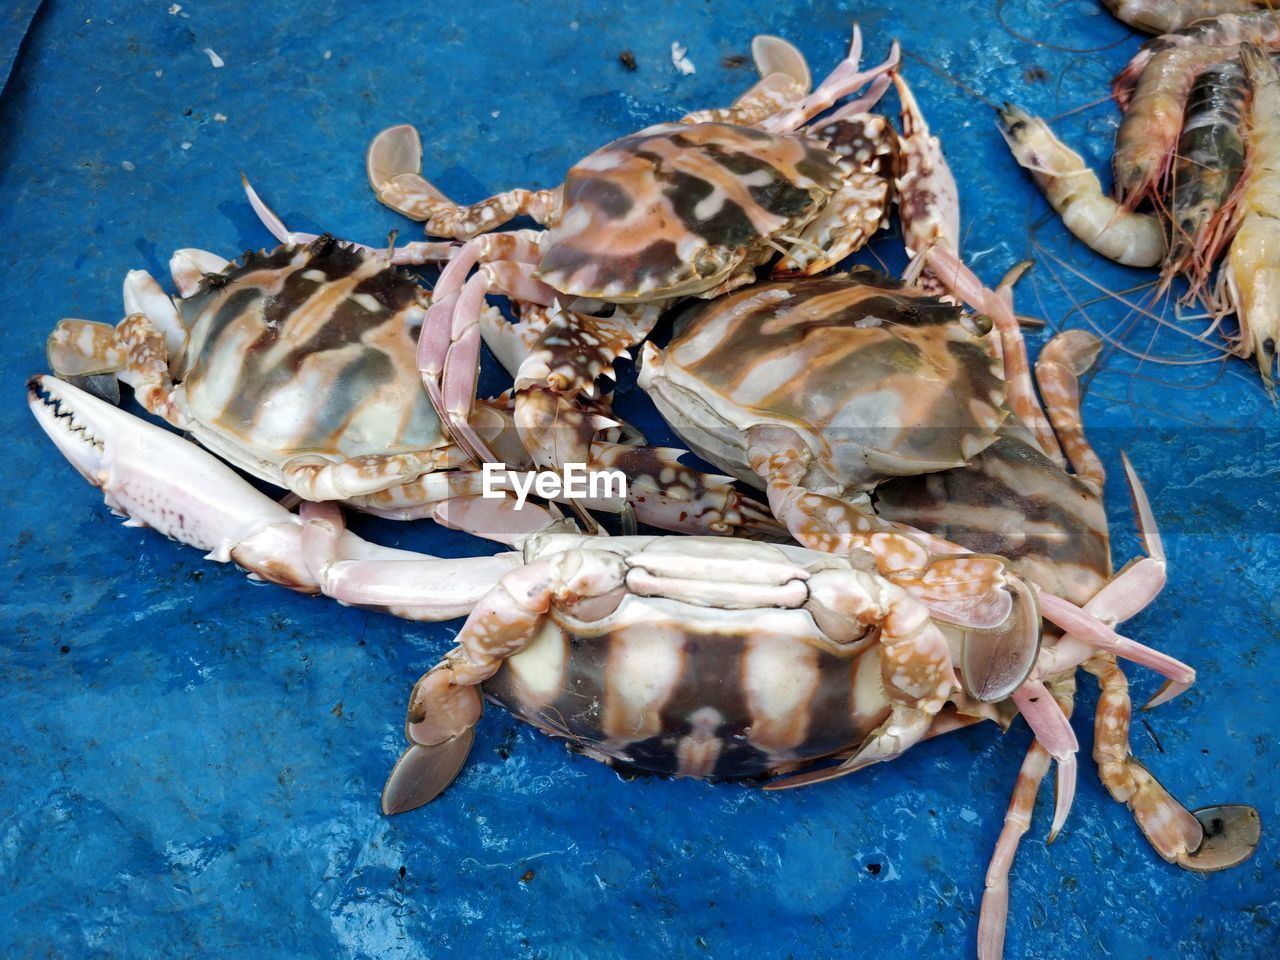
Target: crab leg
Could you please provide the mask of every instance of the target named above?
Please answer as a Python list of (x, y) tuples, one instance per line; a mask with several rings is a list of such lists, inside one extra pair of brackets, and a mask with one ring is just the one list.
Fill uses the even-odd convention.
[(1025, 682), (1011, 695), (1037, 740), (1057, 763), (1058, 770), (1055, 797), (1055, 808), (1049, 839), (1053, 840), (1065, 823), (1075, 796), (1078, 773), (1077, 755), (1079, 747), (1077, 738), (1069, 722), (1069, 712), (1057, 702), (1044, 682), (1034, 677)]
[(411, 744), (398, 760), (383, 791), (382, 807), (385, 814), (404, 812), (430, 802), (454, 780), (465, 761), (482, 708), (478, 685), (496, 673), (504, 660), (527, 646), (537, 636), (537, 628), (554, 601), (600, 597), (621, 588), (626, 574), (621, 558), (586, 551), (567, 551), (534, 562), (506, 574), (478, 604), (457, 636), (458, 646), (417, 682), (410, 696), (405, 733)]
[(747, 126), (753, 125), (782, 110), (801, 102), (812, 87), (810, 71), (802, 54), (790, 43), (779, 37), (768, 35), (757, 35), (753, 39), (751, 47), (754, 64), (761, 79), (747, 91), (736, 99), (731, 107), (699, 111), (687, 115), (678, 122), (689, 124), (703, 122), (724, 122)]
[[(344, 562), (327, 564), (307, 555), (308, 534), (298, 517), (257, 490), (215, 457), (171, 432), (130, 415), (52, 377), (39, 376), (28, 382), (29, 405), (40, 426), (83, 477), (102, 490), (106, 504), (130, 525), (151, 527), (171, 538), (207, 551), (207, 558), (219, 562), (233, 561), (256, 577), (304, 593), (342, 593), (347, 602), (360, 602), (417, 619), (450, 619), (468, 611), (502, 572), (520, 563), (515, 553), (473, 561), (444, 560), (374, 545), (339, 529), (329, 538), (333, 557)], [(343, 592), (353, 564), (367, 571), (370, 566), (383, 574), (376, 592), (359, 595)], [(399, 578), (384, 576), (390, 570), (401, 571)]]
[[(979, 960), (1001, 960), (1007, 923), (1009, 894), (1008, 881), (1010, 871), (1021, 838), (1028, 830), (1040, 784), (1048, 771), (1052, 757), (1037, 737), (1028, 750), (1018, 775), (1003, 826), (988, 866), (981, 908), (977, 940), (977, 953)], [(1054, 682), (1052, 696), (1060, 715), (1067, 719), (1072, 711), (1075, 688), (1074, 674), (1068, 674)]]
[(833, 106), (838, 100), (858, 90), (879, 76), (893, 71), (898, 65), (900, 54), (898, 43), (894, 40), (889, 54), (884, 62), (866, 71), (860, 71), (859, 66), (862, 50), (862, 40), (859, 28), (855, 23), (850, 49), (844, 61), (810, 94), (799, 103), (771, 116), (759, 124), (760, 129), (775, 133), (787, 133), (797, 130), (809, 120)]
[(336, 503), (303, 502), (300, 507), (302, 557), (322, 593), (344, 604), (373, 608), (410, 620), (442, 620), (467, 615), (501, 577), (520, 566), (520, 554), (507, 553), (461, 560), (440, 558), (374, 545), (347, 532), (341, 510)]
[(457, 205), (421, 176), (422, 152), (421, 139), (416, 129), (409, 125), (397, 125), (384, 130), (375, 137), (368, 150), (366, 166), (369, 180), (381, 202), (414, 220), (425, 221), (425, 231), (429, 236), (452, 237), (465, 240), (495, 229), (518, 215), (527, 215), (542, 224), (551, 224), (558, 217), (561, 200), (561, 189), (531, 191), (524, 189), (512, 189), (471, 205)]
[[(352, 241), (342, 240), (343, 243), (384, 257), (388, 263), (396, 265), (420, 265), (447, 261), (459, 251), (459, 245), (452, 242), (438, 242), (418, 241), (397, 246), (391, 243), (386, 251)], [(321, 235), (289, 230), (278, 215), (263, 201), (248, 181), (246, 176), (241, 174), (242, 184), (251, 206), (261, 222), (279, 242), (303, 245), (313, 242)]]
[(695, 111), (680, 118), (679, 123), (692, 124), (710, 122), (729, 123), (742, 126), (753, 126), (768, 118), (801, 102), (808, 91), (795, 78), (782, 73), (773, 73), (764, 77), (726, 108), (717, 108)]
[(1002, 296), (986, 288), (952, 250), (942, 245), (932, 245), (924, 251), (923, 256), (943, 287), (957, 296), (973, 309), (990, 317), (999, 335), (1006, 376), (1010, 409), (1032, 432), (1045, 455), (1062, 466), (1062, 456), (1056, 437), (1035, 396), (1026, 348), (1017, 319), (1009, 302)]
[(1033, 588), (1011, 572), (1004, 558), (961, 552), (939, 555), (913, 536), (907, 535), (844, 500), (805, 490), (802, 485), (812, 455), (793, 431), (778, 427), (758, 427), (748, 431), (748, 456), (753, 468), (764, 481), (771, 510), (799, 542), (807, 548), (844, 555), (863, 550), (872, 554), (880, 574), (925, 602), (932, 615), (967, 628), (963, 674), (966, 690), (977, 698), (997, 700), (1009, 696), (1031, 673), (1039, 649), (1041, 629)]
[(629, 355), (626, 348), (647, 338), (663, 309), (661, 304), (644, 304), (633, 307), (617, 307), (609, 318), (572, 313), (556, 304), (544, 329), (515, 374), (515, 419), (522, 441), (537, 464), (556, 468), (570, 462), (586, 462), (593, 436), (606, 424), (574, 403), (580, 393), (594, 394), (594, 382), (601, 376), (613, 376), (613, 361)]
[[(468, 422), (475, 391), (482, 332), (499, 328), (499, 321), (486, 313), (483, 300), (489, 292), (510, 293), (523, 303), (552, 306), (515, 374), (517, 431), (537, 464), (552, 467), (588, 462), (594, 434), (614, 423), (573, 403), (580, 392), (591, 395), (597, 377), (612, 374), (612, 363), (651, 331), (662, 309), (657, 303), (617, 308), (609, 318), (572, 313), (559, 306), (556, 292), (531, 276), (539, 253), (537, 242), (529, 237), (483, 237), (469, 242), (442, 273), (419, 342), (419, 366), (429, 395), (457, 441), (479, 462), (494, 459)], [(501, 342), (509, 354), (521, 346), (508, 335)], [(481, 269), (463, 282), (470, 269), (479, 263)], [(494, 255), (505, 258), (497, 262), (483, 262)]]
[(1063, 332), (1052, 338), (1042, 349), (1035, 365), (1035, 375), (1045, 402), (1045, 409), (1062, 448), (1076, 475), (1100, 496), (1105, 480), (1105, 471), (1102, 462), (1085, 437), (1081, 416), (1079, 379), (1091, 367), (1101, 348), (1101, 341), (1086, 331), (1077, 329)]
[(1193, 812), (1186, 810), (1132, 754), (1129, 736), (1131, 707), (1127, 680), (1111, 654), (1099, 654), (1084, 663), (1084, 668), (1098, 679), (1100, 691), (1095, 718), (1093, 755), (1103, 784), (1116, 801), (1128, 805), (1145, 837), (1165, 860), (1196, 872), (1209, 872), (1229, 868), (1250, 857), (1258, 842), (1260, 828), (1257, 810), (1245, 805), (1216, 806)]
[(592, 448), (592, 466), (598, 470), (621, 470), (628, 478), (627, 497), (638, 521), (654, 527), (680, 533), (740, 537), (756, 540), (788, 540), (786, 528), (762, 505), (738, 493), (731, 477), (703, 473), (678, 462), (687, 452), (676, 448), (654, 447), (597, 442)]
[[(895, 183), (905, 247), (909, 256), (916, 257), (940, 247), (958, 253), (960, 246), (959, 200), (956, 182), (943, 154), (938, 138), (931, 135), (923, 115), (910, 89), (900, 74), (894, 72), (893, 79), (901, 104), (900, 168)], [(932, 293), (941, 292), (936, 277), (926, 268), (920, 282), (923, 288)]]
[[(786, 254), (773, 269), (773, 277), (819, 273), (862, 247), (886, 223), (892, 192), (892, 175), (897, 153), (897, 135), (883, 117), (866, 113), (848, 114), (842, 109), (839, 116), (823, 121), (810, 130), (810, 135), (823, 142), (843, 159), (839, 162), (846, 176), (839, 189), (830, 197), (818, 216), (805, 227)], [(875, 82), (888, 84), (888, 78), (881, 76)]]

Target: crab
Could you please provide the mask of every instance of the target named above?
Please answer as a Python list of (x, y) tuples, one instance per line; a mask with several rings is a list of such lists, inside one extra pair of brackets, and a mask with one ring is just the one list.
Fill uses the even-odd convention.
[[(421, 141), (412, 126), (396, 126), (377, 135), (368, 152), (367, 169), (378, 198), (401, 213), (425, 222), (428, 234), (467, 240), (450, 259), (435, 288), (436, 298), (423, 329), (420, 365), (428, 393), (452, 435), (476, 460), (489, 459), (485, 442), (469, 425), (479, 359), (482, 307), (487, 294), (502, 293), (545, 306), (564, 304), (541, 330), (516, 377), (515, 420), (526, 447), (539, 465), (558, 465), (582, 458), (590, 443), (589, 415), (574, 402), (628, 347), (646, 338), (664, 305), (683, 297), (713, 297), (754, 280), (754, 270), (789, 243), (785, 269), (813, 272), (865, 240), (888, 206), (889, 177), (865, 169), (878, 147), (859, 160), (851, 143), (886, 135), (885, 129), (865, 130), (860, 118), (885, 88), (899, 58), (896, 43), (886, 61), (867, 71), (858, 70), (862, 37), (855, 26), (850, 54), (818, 88), (807, 95), (808, 71), (798, 53), (773, 37), (756, 51), (764, 79), (729, 110), (705, 111), (624, 136), (577, 162), (556, 190), (513, 190), (468, 206), (456, 204), (420, 176)], [(512, 243), (488, 232), (521, 213), (550, 228)], [(871, 92), (813, 128), (802, 129), (808, 121), (870, 82)], [(842, 122), (859, 118), (856, 137)]]
[[(426, 517), (504, 542), (547, 524), (553, 516), (537, 504), (484, 496), (484, 473), (447, 435), (422, 389), (416, 366), (416, 336), (430, 305), (427, 293), (411, 275), (390, 266), (378, 255), (322, 237), (304, 245), (285, 244), (268, 253), (246, 253), (238, 264), (196, 249), (179, 251), (171, 263), (180, 298), (173, 301), (149, 275), (136, 270), (125, 280), (126, 319), (116, 326), (77, 320), (63, 320), (48, 339), (51, 367), (62, 376), (118, 378), (132, 386), (139, 403), (231, 464), (307, 500), (341, 500), (364, 511), (400, 519)], [(594, 425), (611, 431), (591, 447), (589, 468), (624, 471), (629, 477), (626, 506), (642, 521), (661, 528), (706, 533), (777, 532), (768, 511), (736, 493), (729, 481), (693, 471), (678, 462), (679, 450), (640, 446), (620, 428), (605, 405), (590, 406)], [(509, 396), (476, 404), (470, 423), (516, 469), (526, 462), (512, 424)], [(622, 503), (586, 501), (591, 507), (618, 511)]]
[[(1016, 571), (1040, 587), (1063, 596), (1113, 625), (1134, 615), (1154, 600), (1164, 584), (1166, 562), (1155, 520), (1139, 479), (1126, 456), (1123, 461), (1147, 554), (1114, 573), (1102, 492), (1105, 479), (1103, 464), (1086, 439), (1081, 420), (1079, 379), (1094, 362), (1102, 344), (1083, 329), (1055, 335), (1042, 349), (1034, 369), (1047, 410), (1073, 473), (1057, 462), (1015, 415), (1000, 426), (996, 440), (964, 465), (940, 472), (888, 480), (875, 490), (877, 515), (974, 550), (1005, 556)], [(1067, 716), (1072, 711), (1077, 666), (1097, 677), (1101, 690), (1094, 726), (1094, 758), (1102, 782), (1115, 800), (1130, 807), (1141, 830), (1162, 858), (1189, 870), (1208, 873), (1237, 865), (1254, 853), (1261, 833), (1257, 810), (1244, 804), (1219, 804), (1188, 812), (1132, 754), (1129, 739), (1131, 706), (1126, 679), (1113, 652), (1088, 650), (1078, 639), (1048, 628), (1037, 667), (1052, 698)], [(1021, 835), (1028, 829), (1038, 788), (1053, 758), (1059, 762), (1059, 790), (1051, 837), (1061, 828), (1074, 778), (1074, 757), (1053, 754), (1037, 740), (1027, 753), (987, 875), (978, 932), (979, 960), (997, 960), (1001, 955), (1009, 898), (1008, 875)], [(991, 718), (1007, 727), (1010, 711), (958, 716), (959, 723)]]
[(1000, 555), (974, 554), (942, 538), (875, 515), (870, 492), (890, 478), (934, 473), (963, 466), (994, 443), (1009, 415), (1004, 377), (988, 325), (946, 302), (861, 271), (849, 275), (758, 284), (689, 310), (675, 324), (676, 332), (665, 350), (645, 344), (639, 381), (669, 424), (698, 455), (743, 481), (764, 490), (774, 514), (803, 546), (834, 553), (869, 552), (880, 573), (923, 600), (934, 616), (965, 628), (961, 668), (968, 695), (984, 703), (1012, 697), (1039, 737), (1061, 758), (1073, 757), (1076, 743), (1068, 723), (1031, 675), (1039, 659), (1042, 616), (1085, 637), (1089, 643), (1158, 669), (1171, 679), (1162, 699), (1176, 695), (1195, 679), (1191, 668), (1114, 632), (1113, 628), (1049, 589), (1037, 589)]

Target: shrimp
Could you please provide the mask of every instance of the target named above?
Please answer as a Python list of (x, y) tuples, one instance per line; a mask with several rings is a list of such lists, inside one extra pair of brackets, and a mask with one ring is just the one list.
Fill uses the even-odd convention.
[(1262, 381), (1270, 396), (1275, 400), (1274, 370), (1276, 362), (1276, 340), (1280, 333), (1280, 74), (1265, 53), (1254, 44), (1242, 47), (1241, 58), (1253, 88), (1253, 99), (1249, 112), (1247, 162), (1240, 193), (1237, 229), (1219, 282), (1223, 311), (1234, 307), (1241, 332), (1233, 348), (1242, 357), (1257, 355)]
[(1009, 103), (998, 110), (1000, 130), (1019, 164), (1030, 171), (1041, 191), (1072, 234), (1098, 253), (1126, 266), (1149, 267), (1160, 263), (1166, 251), (1165, 233), (1156, 217), (1126, 210), (1103, 192), (1097, 175), (1087, 167), (1082, 158), (1059, 140), (1044, 121)]
[(1198, 75), (1205, 70), (1235, 57), (1237, 48), (1229, 46), (1175, 47), (1157, 54), (1144, 70), (1116, 136), (1116, 145), (1112, 163), (1116, 198), (1130, 210), (1149, 195), (1153, 197), (1156, 186), (1164, 181), (1169, 170), (1181, 128), (1187, 99)]
[(1173, 237), (1162, 282), (1166, 284), (1179, 272), (1189, 275), (1193, 290), (1202, 289), (1227, 237), (1226, 229), (1231, 219), (1231, 206), (1228, 202), (1243, 170), (1245, 149), (1241, 129), (1249, 89), (1242, 64), (1237, 58), (1205, 71), (1196, 81), (1188, 98), (1184, 126), (1178, 142), (1173, 171), (1172, 215)]
[(1146, 42), (1113, 81), (1112, 95), (1123, 111), (1127, 109), (1140, 78), (1151, 60), (1164, 51), (1181, 47), (1236, 46), (1242, 43), (1251, 42), (1270, 49), (1280, 48), (1280, 16), (1271, 9), (1261, 9), (1250, 13), (1226, 14), (1201, 21)]
[[(900, 171), (894, 182), (894, 189), (897, 195), (904, 242), (908, 255), (915, 257), (936, 245), (959, 255), (960, 244), (959, 199), (955, 179), (943, 155), (938, 138), (931, 135), (914, 96), (901, 75), (895, 72), (892, 77), (901, 103), (902, 136), (899, 141)], [(929, 292), (939, 293), (944, 287), (926, 267), (921, 274), (920, 285)]]
[(1264, 4), (1264, 0), (1171, 0), (1102, 0), (1105, 7), (1118, 19), (1127, 25), (1152, 34), (1162, 35), (1185, 27), (1199, 20), (1224, 14), (1249, 12)]

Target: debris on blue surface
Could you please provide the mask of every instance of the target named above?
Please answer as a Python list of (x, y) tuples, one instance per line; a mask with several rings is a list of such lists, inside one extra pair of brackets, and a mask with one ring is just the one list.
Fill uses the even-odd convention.
[[(1264, 840), (1250, 862), (1219, 875), (1197, 876), (1160, 861), (1125, 810), (1105, 795), (1088, 760), (1095, 689), (1084, 676), (1075, 721), (1084, 754), (1080, 793), (1066, 831), (1048, 847), (1048, 786), (1012, 872), (1008, 956), (1259, 958), (1280, 955), (1280, 784), (1275, 683), (1280, 682), (1280, 429), (1252, 368), (1187, 336), (1196, 326), (1136, 314), (1092, 285), (1127, 291), (1151, 277), (1097, 262), (1053, 218), (994, 130), (991, 105), (1010, 98), (1044, 117), (1100, 171), (1106, 169), (1117, 115), (1106, 99), (1110, 78), (1141, 41), (1092, 2), (963, 2), (850, 4), (624, 3), (348, 4), (309, 0), (255, 8), (200, 0), (150, 4), (48, 1), (36, 15), (0, 101), (0, 312), (8, 327), (0, 433), (7, 439), (0, 535), (6, 547), (0, 706), (9, 731), (0, 759), (0, 956), (418, 957), (467, 952), (516, 957), (971, 956), (984, 873), (1030, 733), (983, 725), (921, 745), (897, 762), (812, 789), (770, 795), (746, 786), (651, 778), (629, 781), (489, 708), (468, 769), (437, 803), (403, 817), (382, 817), (377, 794), (403, 743), (403, 710), (411, 682), (447, 648), (459, 622), (424, 627), (259, 585), (149, 531), (122, 528), (35, 426), (24, 404), (24, 378), (45, 369), (43, 339), (60, 317), (119, 320), (121, 279), (135, 267), (163, 277), (171, 250), (194, 245), (227, 255), (272, 244), (238, 189), (242, 169), (295, 229), (330, 229), (373, 243), (416, 228), (374, 201), (363, 174), (363, 148), (380, 128), (411, 121), (424, 133), (426, 173), (450, 196), (474, 200), (507, 186), (554, 186), (574, 160), (625, 132), (730, 100), (755, 78), (739, 63), (757, 32), (791, 38), (819, 73), (839, 62), (856, 15), (873, 58), (901, 39), (907, 72), (961, 185), (965, 256), (990, 283), (1027, 256), (1038, 264), (1018, 291), (1020, 308), (1057, 326), (1092, 326), (1111, 343), (1089, 387), (1084, 416), (1106, 465), (1117, 565), (1139, 553), (1118, 457), (1125, 448), (1146, 481), (1168, 546), (1170, 581), (1162, 597), (1125, 630), (1198, 667), (1194, 689), (1134, 722), (1134, 749), (1188, 807), (1246, 801), (1261, 810)], [(452, 557), (494, 547), (439, 528), (355, 520), (364, 536)], [(674, 440), (634, 389), (618, 403), (656, 441)], [(1160, 681), (1133, 669), (1137, 703)], [(687, 75), (672, 65), (673, 42), (697, 69)], [(872, 250), (900, 266), (891, 235)]]

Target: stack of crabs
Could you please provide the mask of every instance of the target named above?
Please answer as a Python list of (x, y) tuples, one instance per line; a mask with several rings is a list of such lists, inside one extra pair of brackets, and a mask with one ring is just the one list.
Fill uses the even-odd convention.
[[(1079, 380), (1099, 350), (1091, 335), (1073, 330), (1049, 341), (1032, 372), (1011, 301), (1012, 276), (990, 291), (960, 262), (957, 187), (899, 69), (896, 43), (884, 63), (862, 70), (857, 28), (848, 57), (814, 89), (801, 54), (779, 38), (757, 37), (752, 50), (762, 79), (729, 107), (703, 111), (626, 136), (586, 156), (555, 190), (515, 190), (469, 205), (454, 204), (421, 176), (418, 134), (404, 125), (380, 133), (368, 151), (368, 174), (380, 199), (443, 238), (385, 250), (290, 232), (250, 189), (250, 200), (282, 246), (230, 262), (206, 251), (180, 250), (171, 262), (177, 298), (139, 271), (125, 279), (125, 319), (116, 326), (64, 320), (49, 338), (50, 375), (30, 381), (30, 405), (41, 426), (114, 511), (284, 587), (423, 621), (467, 616), (453, 649), (413, 687), (405, 729), (410, 742), (382, 793), (387, 814), (434, 800), (462, 770), (485, 698), (621, 770), (758, 781), (771, 791), (820, 782), (896, 757), (921, 740), (988, 719), (1006, 728), (1020, 713), (1035, 731), (990, 868), (978, 936), (981, 957), (1001, 955), (1012, 859), (1051, 761), (1057, 761), (1056, 834), (1075, 792), (1077, 741), (1069, 723), (1078, 666), (1101, 683), (1093, 753), (1106, 788), (1129, 807), (1160, 855), (1191, 870), (1218, 870), (1246, 859), (1260, 837), (1256, 811), (1241, 805), (1187, 812), (1129, 752), (1130, 703), (1120, 657), (1168, 677), (1153, 706), (1193, 683), (1193, 669), (1115, 631), (1159, 594), (1166, 570), (1156, 525), (1131, 465), (1124, 463), (1148, 555), (1114, 573), (1102, 496), (1103, 470), (1080, 425)], [(626, 498), (537, 505), (481, 496), (484, 462), (544, 470), (575, 462), (627, 473)], [(341, 506), (389, 518), (428, 518), (513, 547), (494, 556), (449, 560), (378, 546), (345, 529)], [(640, 385), (687, 446), (726, 475), (701, 474), (618, 419), (595, 383), (640, 343)], [(886, 225), (895, 202), (911, 264), (906, 281), (831, 269)], [(475, 397), (482, 341), (513, 375), (513, 389), (489, 400)], [(118, 386), (196, 444), (116, 409)], [(901, 101), (901, 132), (872, 109), (892, 83)], [(261, 493), (231, 467), (289, 490), (281, 503)], [(444, 264), (430, 293), (405, 265)], [(675, 317), (666, 349), (645, 341), (665, 313)], [(591, 514), (615, 513), (626, 535), (607, 536)], [(492, 232), (519, 214), (546, 228)], [(636, 521), (684, 536), (634, 535)], [(514, 323), (485, 298), (507, 296)]]

